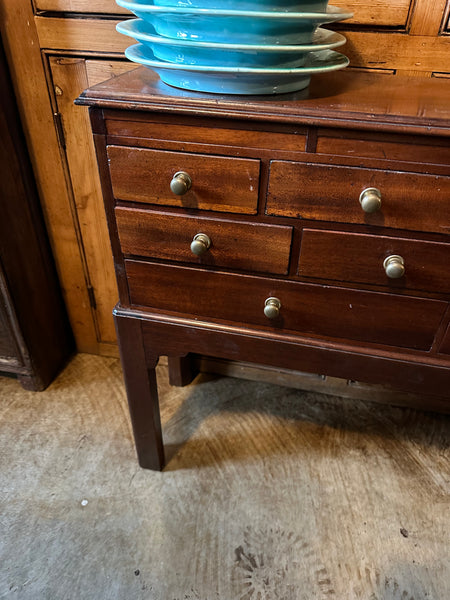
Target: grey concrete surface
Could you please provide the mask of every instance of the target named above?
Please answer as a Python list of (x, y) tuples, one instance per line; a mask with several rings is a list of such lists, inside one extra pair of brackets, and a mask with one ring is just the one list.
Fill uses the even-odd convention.
[(141, 470), (136, 462), (119, 362), (113, 359), (78, 354), (49, 389), (42, 393), (25, 392), (14, 379), (0, 377), (0, 599), (41, 600), (310, 600), (335, 598), (341, 600), (448, 600), (450, 594), (449, 525), (449, 417), (349, 400), (261, 383), (202, 375), (188, 388), (169, 388), (165, 366), (159, 367), (163, 428), (170, 461), (162, 474)]

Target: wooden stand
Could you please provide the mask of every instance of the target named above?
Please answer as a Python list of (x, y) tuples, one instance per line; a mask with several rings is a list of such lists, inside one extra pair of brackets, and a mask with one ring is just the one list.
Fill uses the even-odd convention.
[(382, 384), (403, 391), (427, 394), (429, 409), (447, 410), (450, 386), (450, 285), (445, 273), (450, 260), (450, 176), (448, 82), (347, 73), (315, 77), (308, 93), (252, 98), (196, 94), (165, 87), (150, 70), (142, 68), (85, 91), (77, 103), (89, 105), (114, 256), (120, 299), (114, 312), (139, 461), (144, 468), (160, 469), (164, 463), (155, 369), (159, 356), (167, 355), (172, 366), (181, 360), (173, 382), (185, 383), (190, 379), (189, 356), (195, 354)]

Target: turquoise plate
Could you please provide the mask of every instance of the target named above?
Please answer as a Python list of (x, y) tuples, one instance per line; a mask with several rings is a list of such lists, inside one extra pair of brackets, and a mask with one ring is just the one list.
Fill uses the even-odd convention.
[(190, 7), (195, 8), (221, 9), (242, 10), (277, 11), (306, 12), (321, 12), (325, 11), (328, 4), (328, 0), (154, 0), (153, 3), (160, 6), (181, 7), (186, 8)]
[(316, 13), (270, 12), (170, 7), (159, 6), (124, 0), (116, 0), (117, 4), (128, 9), (145, 21), (151, 24), (159, 35), (174, 39), (190, 39), (198, 41), (210, 41), (226, 43), (286, 44), (301, 44), (310, 42), (317, 27), (323, 24), (350, 18), (352, 14), (330, 5), (325, 13)]
[(118, 24), (116, 28), (118, 32), (132, 37), (153, 51), (155, 58), (166, 61), (181, 64), (216, 66), (280, 67), (297, 67), (303, 65), (309, 52), (335, 48), (344, 44), (346, 40), (344, 36), (338, 33), (319, 28), (315, 32), (311, 43), (299, 45), (286, 45), (232, 44), (178, 39), (174, 40), (156, 34), (153, 28), (141, 19), (132, 19)]
[(222, 67), (213, 67), (194, 65), (180, 65), (157, 60), (151, 50), (141, 44), (136, 44), (128, 48), (125, 53), (128, 59), (151, 68), (157, 72), (163, 82), (175, 87), (189, 90), (223, 94), (251, 94), (255, 95), (266, 94), (277, 94), (298, 91), (309, 86), (311, 75), (341, 69), (348, 65), (349, 61), (347, 57), (335, 51), (327, 50), (310, 53), (303, 67), (290, 69), (280, 68)]

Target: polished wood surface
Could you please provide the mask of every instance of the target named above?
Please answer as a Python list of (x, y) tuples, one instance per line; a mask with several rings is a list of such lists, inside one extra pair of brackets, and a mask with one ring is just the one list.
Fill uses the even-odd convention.
[[(446, 243), (439, 243), (386, 236), (304, 229), (302, 236), (302, 246), (299, 264), (299, 275), (312, 278), (372, 284), (397, 292), (417, 290), (450, 294), (450, 279), (447, 275), (450, 263), (450, 245)], [(405, 261), (405, 276), (399, 279), (388, 279), (383, 266), (384, 259), (390, 255), (400, 255)], [(316, 257), (326, 257), (325, 260), (318, 261)]]
[[(117, 206), (115, 212), (122, 252), (126, 254), (199, 264), (284, 275), (288, 272), (292, 234), (292, 227), (236, 220), (228, 221), (190, 215), (149, 211), (121, 206)], [(190, 249), (191, 242), (197, 233), (203, 233), (209, 237), (212, 246), (202, 256), (196, 256)], [(268, 252), (268, 240), (270, 240), (270, 251)]]
[(450, 88), (450, 81), (439, 79), (406, 78), (398, 77), (391, 79), (380, 74), (360, 73), (345, 70), (313, 77), (310, 88), (306, 91), (277, 96), (262, 96), (258, 97), (209, 95), (181, 90), (167, 86), (161, 82), (156, 74), (144, 67), (139, 67), (118, 78), (113, 78), (103, 85), (91, 88), (82, 95), (83, 104), (108, 108), (113, 104), (115, 108), (161, 111), (165, 109), (173, 113), (198, 114), (199, 109), (208, 109), (208, 117), (233, 116), (251, 121), (258, 121), (329, 126), (338, 124), (340, 128), (346, 128), (395, 132), (413, 132), (418, 134), (450, 136), (448, 95)]
[[(316, 220), (377, 225), (393, 228), (446, 233), (446, 226), (450, 221), (450, 181), (448, 176), (429, 175), (387, 170), (388, 165), (382, 170), (348, 166), (273, 161), (270, 166), (270, 174), (266, 210), (267, 214), (273, 215)], [(364, 189), (372, 187), (379, 189), (382, 201), (380, 210), (370, 214), (363, 212), (358, 198)], [(445, 170), (449, 175), (450, 169), (446, 165)]]
[[(171, 366), (181, 359), (172, 381), (186, 383), (192, 373), (191, 355), (201, 355), (378, 384), (409, 393), (426, 393), (422, 407), (449, 410), (450, 366), (447, 352), (450, 321), (450, 289), (445, 275), (450, 255), (448, 199), (450, 187), (450, 167), (446, 161), (450, 129), (449, 82), (435, 80), (426, 87), (419, 78), (396, 78), (397, 85), (388, 86), (383, 75), (345, 72), (339, 80), (333, 74), (317, 78), (308, 93), (273, 97), (230, 97), (191, 93), (166, 87), (147, 69), (139, 68), (85, 91), (77, 102), (89, 106), (119, 289), (119, 303), (114, 312), (118, 330), (131, 413), (133, 418), (140, 465), (150, 468), (162, 467), (163, 448), (153, 415), (159, 404), (152, 374), (160, 355), (168, 355)], [(374, 187), (381, 189), (381, 206), (376, 213), (364, 213), (359, 200), (362, 190)], [(182, 169), (192, 175), (192, 188), (182, 197), (170, 191), (171, 178)], [(194, 258), (189, 248), (193, 235), (200, 232), (210, 235), (212, 245), (202, 258)], [(403, 258), (406, 274), (395, 280), (388, 277), (382, 263), (393, 254)], [(278, 312), (266, 313), (265, 304), (275, 297)], [(341, 140), (334, 155), (331, 139)]]
[[(229, 159), (224, 157), (213, 157), (204, 155), (164, 152), (145, 149), (108, 146), (108, 153), (112, 184), (115, 196), (122, 200), (133, 200), (154, 204), (249, 214), (254, 214), (257, 209), (259, 173), (259, 165), (258, 161)], [(177, 196), (170, 191), (169, 185), (175, 173), (180, 171), (187, 172), (192, 178), (192, 188), (182, 196)]]
[[(309, 335), (337, 339), (352, 340), (429, 350), (447, 307), (445, 302), (326, 286), (213, 272), (126, 260), (125, 264), (132, 306), (146, 306), (174, 313), (189, 315), (191, 319), (201, 318), (206, 319), (211, 318), (218, 322), (253, 325), (277, 332), (295, 332), (305, 336)], [(281, 298), (280, 317), (271, 321), (264, 315), (264, 301), (270, 297)]]

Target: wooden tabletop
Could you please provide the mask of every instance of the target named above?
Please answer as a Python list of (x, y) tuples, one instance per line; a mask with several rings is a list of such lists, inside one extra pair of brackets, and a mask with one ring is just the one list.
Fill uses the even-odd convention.
[(209, 116), (241, 118), (277, 122), (301, 123), (380, 130), (403, 131), (450, 136), (450, 79), (410, 77), (346, 70), (313, 76), (309, 89), (300, 92), (280, 95), (257, 96), (209, 94), (178, 89), (164, 84), (151, 69), (144, 67), (138, 68), (88, 89), (76, 100), (77, 104), (107, 108), (197, 114), (207, 112)]

